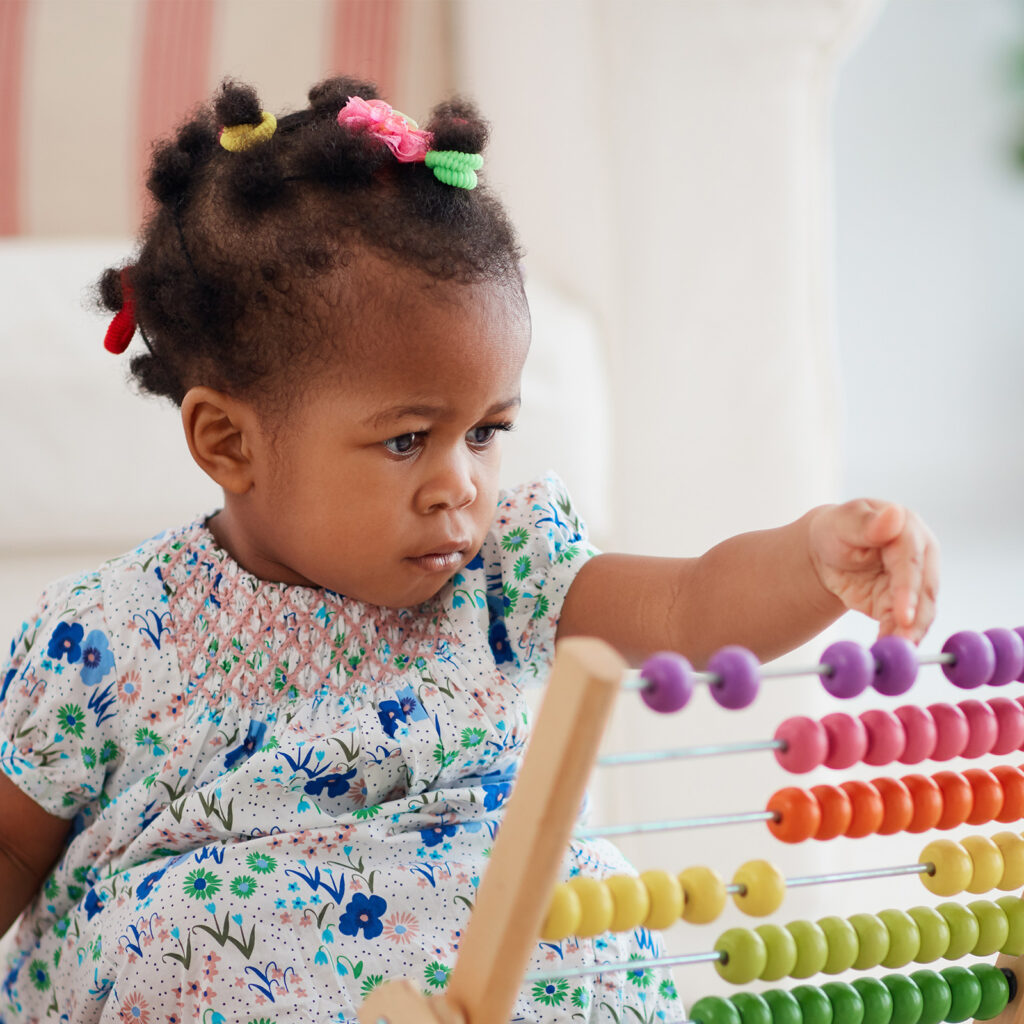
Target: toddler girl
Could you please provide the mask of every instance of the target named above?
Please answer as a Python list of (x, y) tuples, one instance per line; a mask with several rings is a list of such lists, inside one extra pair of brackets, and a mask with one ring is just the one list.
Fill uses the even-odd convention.
[[(309, 108), (274, 121), (249, 88), (230, 83), (155, 153), (148, 183), (156, 204), (131, 265), (103, 274), (101, 298), (116, 314), (106, 345), (121, 352), (137, 331), (141, 344), (130, 365), (140, 388), (177, 403), (194, 461), (224, 489), (223, 509), (154, 538), (96, 570), (52, 584), (14, 642), (0, 685), (0, 932), (8, 928), (4, 1021), (271, 1022), (347, 1021), (382, 979), (405, 977), (430, 993), (444, 989), (529, 732), (523, 689), (546, 678), (557, 637), (599, 635), (635, 659), (661, 647), (686, 651), (697, 662), (725, 642), (743, 643), (768, 658), (808, 639), (849, 606), (879, 618), (882, 630), (919, 639), (931, 621), (937, 572), (933, 542), (920, 521), (899, 507), (868, 501), (816, 509), (788, 527), (738, 537), (691, 561), (596, 554), (564, 486), (552, 476), (499, 493), (501, 436), (514, 425), (531, 330), (515, 236), (498, 201), (475, 182), (487, 129), (468, 103), (441, 104), (423, 132), (354, 79), (333, 79), (312, 89)], [(528, 1021), (679, 1019), (683, 1013), (668, 975), (641, 972), (523, 987), (516, 1013)], [(650, 954), (650, 935), (637, 933), (537, 948), (533, 969), (578, 965)], [(609, 845), (575, 842), (564, 871), (601, 875), (630, 869)]]

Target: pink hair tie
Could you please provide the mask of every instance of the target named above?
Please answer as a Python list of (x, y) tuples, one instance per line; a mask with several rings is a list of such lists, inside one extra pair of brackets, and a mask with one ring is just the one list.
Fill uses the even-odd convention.
[(337, 115), (338, 124), (357, 130), (367, 131), (377, 136), (393, 153), (399, 162), (423, 162), (433, 138), (431, 133), (419, 129), (415, 121), (394, 109), (383, 100), (375, 99), (367, 101), (357, 96), (349, 98), (346, 104)]
[(104, 340), (104, 346), (106, 350), (114, 354), (121, 354), (128, 348), (137, 327), (133, 290), (130, 283), (127, 268), (121, 271), (120, 279), (122, 294), (122, 305), (120, 310), (116, 313), (108, 327)]

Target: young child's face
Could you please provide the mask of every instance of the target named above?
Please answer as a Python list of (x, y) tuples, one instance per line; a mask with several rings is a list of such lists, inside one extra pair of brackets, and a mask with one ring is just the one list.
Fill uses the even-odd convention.
[(491, 283), (468, 285), (425, 282), (421, 276), (398, 272), (365, 324), (359, 324), (358, 355), (342, 356), (340, 370), (296, 405), (295, 411), (269, 442), (273, 465), (266, 485), (248, 494), (247, 526), (259, 540), (268, 578), (326, 587), (350, 597), (383, 606), (408, 607), (429, 599), (477, 553), (495, 514), (502, 433), (515, 420), (519, 405), (521, 372), (531, 338), (528, 310), (518, 285)]

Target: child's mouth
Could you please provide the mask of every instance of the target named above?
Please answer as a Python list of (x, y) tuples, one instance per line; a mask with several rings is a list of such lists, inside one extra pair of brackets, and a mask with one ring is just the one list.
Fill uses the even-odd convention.
[(426, 572), (454, 571), (461, 563), (464, 557), (462, 549), (449, 552), (435, 552), (407, 559)]

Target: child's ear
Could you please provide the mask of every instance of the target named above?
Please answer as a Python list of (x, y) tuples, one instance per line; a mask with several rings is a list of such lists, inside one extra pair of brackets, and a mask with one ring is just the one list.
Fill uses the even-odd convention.
[(255, 476), (254, 455), (257, 449), (258, 422), (254, 410), (246, 403), (206, 386), (197, 386), (189, 390), (182, 400), (181, 409), (182, 422), (189, 449), (196, 464), (228, 493), (244, 494), (250, 490)]

